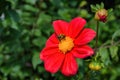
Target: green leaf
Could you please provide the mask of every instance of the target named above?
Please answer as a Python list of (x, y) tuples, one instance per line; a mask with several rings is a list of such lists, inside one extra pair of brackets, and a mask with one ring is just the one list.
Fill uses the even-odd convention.
[(41, 73), (45, 72), (44, 66), (39, 66), (38, 68), (38, 72)]
[(10, 69), (12, 69), (12, 72), (16, 72), (20, 71), (20, 67), (21, 69), (20, 65), (16, 65)]
[(33, 53), (32, 62), (33, 68), (36, 69), (37, 65), (41, 63), (42, 62), (39, 57), (40, 53), (35, 51)]
[(104, 7), (104, 3), (102, 1), (100, 6), (102, 10)]
[(110, 54), (112, 59), (116, 61), (120, 60), (119, 59), (117, 52), (118, 54), (118, 47), (116, 46), (112, 46), (108, 49), (110, 49)]
[(23, 9), (29, 11), (38, 13), (37, 12), (39, 11), (38, 8), (32, 7), (34, 6), (28, 5), (27, 4), (23, 6)]
[(100, 48), (99, 52), (100, 58), (101, 56), (101, 60), (107, 67), (110, 63), (111, 65), (111, 63), (108, 51), (106, 48)]
[(78, 5), (81, 7), (85, 6), (87, 3), (87, 1), (83, 0), (85, 1), (83, 1)]
[(0, 66), (2, 64), (4, 60), (4, 57), (1, 53), (0, 55)]
[(46, 38), (43, 36), (38, 37), (40, 38), (35, 38), (32, 42), (35, 46), (42, 47), (43, 47), (44, 43), (45, 45)]
[(21, 66), (16, 64), (17, 65), (15, 65), (12, 67), (11, 68), (12, 72), (11, 70), (10, 74), (13, 78), (14, 77), (19, 76), (20, 78), (22, 74), (21, 70)]
[(34, 29), (34, 35), (40, 37), (41, 35), (41, 31), (38, 29)]
[[(45, 23), (50, 23), (52, 18), (53, 18), (49, 15), (42, 13), (39, 15), (37, 22), (36, 22), (38, 26), (43, 26), (43, 23), (45, 25)], [(46, 22), (44, 23), (44, 22)]]
[(112, 39), (113, 41), (116, 37), (120, 37), (120, 30), (118, 30), (112, 35)]
[(71, 12), (67, 9), (59, 9), (58, 12), (59, 16), (63, 19), (66, 20), (70, 20), (71, 16), (69, 13)]
[[(61, 7), (61, 0), (50, 0), (50, 2), (51, 2), (53, 6), (58, 7), (58, 8)], [(58, 5), (58, 3), (59, 3), (59, 4)]]
[(86, 17), (88, 14), (87, 10), (83, 9), (81, 9), (80, 14), (81, 17)]
[(19, 28), (18, 24), (14, 21), (10, 22), (12, 23), (11, 26), (13, 29), (19, 30)]
[(5, 46), (5, 44), (1, 44), (3, 45), (0, 44), (0, 53), (2, 52)]
[(0, 71), (5, 75), (3, 76), (7, 76), (11, 71), (11, 67), (9, 66), (2, 66), (4, 67), (0, 67)]
[(101, 8), (99, 4), (96, 4), (96, 8), (99, 9)]
[(92, 12), (96, 12), (97, 10), (96, 6), (92, 5), (90, 5), (91, 9)]
[(43, 2), (39, 4), (41, 8), (42, 8), (46, 9), (47, 7), (46, 3), (44, 2)]
[(114, 10), (112, 8), (110, 9), (108, 9), (108, 13), (110, 13)]
[(20, 18), (18, 14), (15, 10), (8, 10), (8, 13), (12, 20), (15, 20), (13, 21), (17, 22), (21, 19)]
[(26, 0), (24, 1), (31, 4), (35, 4), (37, 0)]

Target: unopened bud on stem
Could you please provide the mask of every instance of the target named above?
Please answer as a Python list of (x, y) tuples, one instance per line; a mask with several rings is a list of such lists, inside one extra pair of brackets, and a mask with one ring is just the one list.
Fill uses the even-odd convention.
[(108, 14), (107, 10), (105, 9), (102, 9), (98, 10), (95, 14), (95, 19), (103, 22), (106, 22)]

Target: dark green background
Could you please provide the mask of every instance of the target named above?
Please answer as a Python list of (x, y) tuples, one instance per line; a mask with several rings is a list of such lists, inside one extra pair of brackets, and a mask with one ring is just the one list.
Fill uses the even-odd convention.
[[(94, 13), (91, 12), (90, 5), (93, 4), (104, 2), (105, 6), (106, 9), (113, 8), (112, 16), (108, 17), (108, 21), (105, 23), (100, 23), (99, 40), (99, 46), (103, 45), (103, 44), (108, 42), (108, 44), (111, 43), (111, 38), (113, 42), (117, 42), (120, 38), (120, 32), (119, 34), (120, 28), (120, 0), (0, 0), (0, 80), (102, 80), (119, 80), (120, 76), (120, 65), (119, 56), (120, 58), (119, 49), (119, 45), (116, 46), (118, 50), (117, 51), (118, 55), (115, 61), (110, 58), (111, 63), (99, 72), (95, 72), (88, 69), (88, 61), (87, 65), (84, 60), (78, 60), (79, 65), (79, 69), (78, 73), (74, 76), (70, 77), (66, 77), (64, 76), (59, 72), (55, 74), (51, 74), (45, 71), (44, 68), (43, 63), (39, 58), (39, 54), (40, 52), (43, 48), (47, 39), (54, 31), (53, 32), (52, 22), (57, 19), (60, 19), (68, 21), (75, 17), (80, 16), (86, 19), (87, 23), (85, 27), (87, 27), (91, 28), (95, 30), (96, 28), (96, 22), (94, 19)], [(95, 39), (89, 44), (94, 48)], [(87, 72), (88, 72), (90, 71), (90, 75), (88, 76), (87, 77)], [(107, 58), (108, 62), (110, 61)], [(105, 52), (102, 53), (105, 54)]]

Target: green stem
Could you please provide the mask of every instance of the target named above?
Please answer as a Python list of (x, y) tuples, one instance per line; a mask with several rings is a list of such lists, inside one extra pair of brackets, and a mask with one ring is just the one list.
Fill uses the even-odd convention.
[(98, 37), (99, 25), (99, 21), (97, 21), (96, 32), (96, 36), (95, 49), (95, 53), (96, 53), (98, 45)]

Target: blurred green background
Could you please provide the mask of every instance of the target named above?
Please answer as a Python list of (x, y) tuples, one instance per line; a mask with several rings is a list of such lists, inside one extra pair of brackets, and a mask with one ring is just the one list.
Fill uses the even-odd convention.
[[(94, 13), (91, 12), (90, 6), (91, 4), (95, 4), (103, 2), (105, 5), (105, 9), (113, 8), (113, 11), (106, 24), (102, 23), (100, 23), (99, 39), (99, 46), (103, 45), (104, 43), (106, 44), (112, 41), (113, 42), (117, 42), (120, 38), (120, 0), (0, 0), (0, 80), (101, 80), (119, 80), (120, 78), (120, 61), (119, 59), (120, 55), (119, 44), (117, 47), (117, 58), (119, 58), (115, 61), (110, 59), (112, 63), (112, 64), (108, 66), (108, 68), (103, 69), (99, 72), (95, 73), (97, 72), (92, 71), (90, 77), (89, 75), (87, 79), (86, 73), (91, 70), (89, 70), (87, 64), (84, 63), (84, 61), (79, 59), (79, 70), (77, 75), (70, 77), (66, 77), (64, 76), (59, 72), (55, 74), (51, 74), (45, 71), (44, 68), (43, 63), (39, 58), (39, 54), (40, 52), (43, 48), (47, 39), (53, 32), (52, 21), (57, 20), (55, 19), (60, 19), (68, 21), (75, 17), (80, 16), (86, 19), (87, 23), (85, 27), (87, 27), (91, 28), (95, 30), (96, 28), (96, 22), (94, 19)], [(95, 42), (94, 39), (90, 44), (94, 49), (94, 44)], [(94, 79), (94, 77), (98, 77), (96, 78)]]

